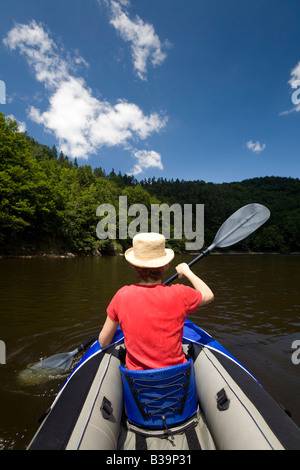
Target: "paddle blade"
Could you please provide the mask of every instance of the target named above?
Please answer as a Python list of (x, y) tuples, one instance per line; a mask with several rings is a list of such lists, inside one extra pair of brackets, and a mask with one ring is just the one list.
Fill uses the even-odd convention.
[(30, 367), (30, 369), (35, 370), (47, 369), (50, 370), (58, 369), (64, 371), (68, 370), (70, 367), (73, 361), (74, 356), (78, 353), (78, 349), (75, 350), (67, 353), (62, 353), (54, 355)]
[(30, 367), (30, 369), (35, 370), (39, 370), (43, 369), (52, 370), (57, 369), (63, 371), (65, 371), (69, 369), (73, 361), (74, 356), (85, 349), (90, 345), (95, 342), (98, 338), (98, 333), (84, 343), (81, 344), (78, 348), (73, 351), (65, 353), (60, 353), (52, 356), (46, 359), (35, 365)]
[(270, 216), (270, 210), (261, 204), (253, 203), (240, 208), (225, 221), (218, 231), (216, 235), (211, 249), (217, 247), (226, 247), (237, 243), (245, 238), (266, 222)]

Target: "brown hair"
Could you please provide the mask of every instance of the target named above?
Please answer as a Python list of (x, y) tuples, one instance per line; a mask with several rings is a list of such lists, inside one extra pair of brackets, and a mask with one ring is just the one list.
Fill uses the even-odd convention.
[(150, 281), (160, 281), (162, 277), (164, 272), (168, 267), (168, 265), (166, 266), (155, 268), (145, 268), (135, 267), (136, 270), (140, 279), (145, 282)]

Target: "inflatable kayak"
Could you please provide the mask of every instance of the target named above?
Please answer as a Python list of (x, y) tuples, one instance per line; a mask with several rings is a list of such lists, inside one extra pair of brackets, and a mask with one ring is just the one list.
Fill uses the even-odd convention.
[[(300, 430), (280, 405), (275, 402), (256, 379), (227, 351), (204, 330), (187, 320), (184, 327), (183, 349), (187, 357), (183, 373), (180, 368), (169, 370), (166, 378), (164, 369), (157, 369), (163, 376), (152, 375), (159, 384), (160, 402), (157, 402), (157, 388), (150, 390), (151, 371), (134, 372), (133, 377), (128, 377), (124, 364), (125, 347), (122, 331), (118, 329), (110, 346), (102, 350), (97, 340), (88, 350), (69, 377), (46, 414), (40, 427), (29, 446), (28, 450), (104, 450), (108, 451), (131, 450), (169, 451), (173, 452), (197, 450), (300, 450)], [(169, 404), (170, 395), (178, 403), (178, 389), (184, 390), (184, 405)], [(145, 402), (135, 400), (143, 388), (146, 398)], [(169, 390), (175, 383), (179, 385), (174, 392)], [(152, 405), (152, 413), (144, 412)], [(177, 422), (172, 419), (177, 415), (181, 418)], [(169, 406), (174, 412), (166, 411)], [(186, 416), (183, 408), (188, 410)]]

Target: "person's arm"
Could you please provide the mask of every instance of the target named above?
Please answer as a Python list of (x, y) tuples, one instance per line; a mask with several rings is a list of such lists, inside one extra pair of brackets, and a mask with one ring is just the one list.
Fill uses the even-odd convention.
[(202, 299), (200, 304), (201, 306), (209, 303), (213, 301), (214, 299), (214, 295), (210, 288), (208, 287), (204, 281), (203, 281), (191, 271), (190, 267), (185, 263), (180, 263), (176, 268), (177, 273), (179, 278), (181, 278), (186, 277), (191, 283), (196, 290), (201, 292), (202, 295)]
[(117, 329), (120, 323), (112, 320), (107, 316), (106, 320), (101, 331), (100, 330), (99, 339), (99, 343), (102, 349), (110, 344)]

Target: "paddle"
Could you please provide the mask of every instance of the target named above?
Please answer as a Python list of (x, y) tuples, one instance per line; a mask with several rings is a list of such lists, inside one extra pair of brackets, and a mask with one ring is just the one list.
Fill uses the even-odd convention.
[[(188, 265), (192, 266), (202, 258), (208, 254), (215, 248), (228, 247), (242, 240), (252, 233), (269, 219), (271, 211), (261, 204), (253, 203), (244, 206), (231, 215), (222, 225), (219, 229), (212, 244), (204, 251), (191, 261)], [(164, 282), (165, 285), (168, 285), (178, 277), (177, 272), (174, 275)]]
[(77, 354), (85, 349), (98, 339), (99, 334), (95, 335), (84, 343), (83, 343), (76, 349), (70, 352), (56, 354), (50, 357), (43, 360), (35, 365), (29, 368), (33, 370), (50, 369), (48, 370), (58, 369), (64, 371), (69, 369), (73, 361), (73, 359)]
[[(212, 244), (188, 264), (190, 267), (213, 250), (214, 248), (218, 248), (230, 246), (242, 240), (252, 233), (264, 223), (267, 221), (270, 216), (270, 211), (262, 205), (258, 204), (249, 204), (239, 209), (224, 222), (218, 231)], [(48, 358), (33, 366), (30, 368), (35, 370), (44, 369), (55, 369), (66, 370), (71, 366), (74, 356), (97, 340), (99, 334), (97, 334), (81, 345), (72, 352), (57, 354)], [(165, 286), (169, 284), (178, 277), (177, 273), (164, 282)]]

